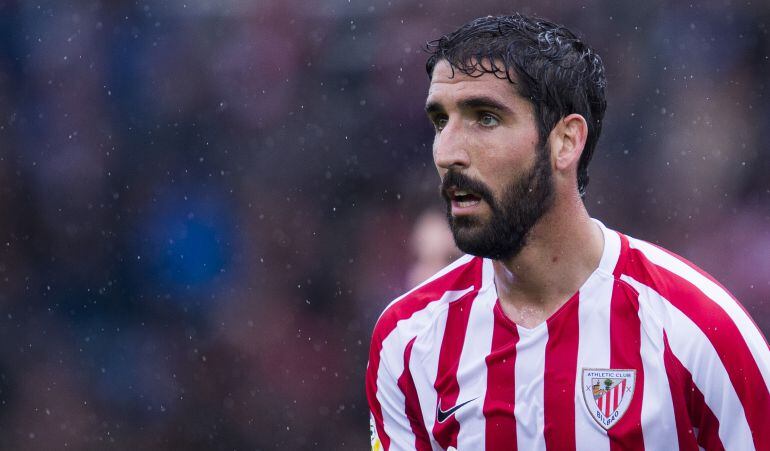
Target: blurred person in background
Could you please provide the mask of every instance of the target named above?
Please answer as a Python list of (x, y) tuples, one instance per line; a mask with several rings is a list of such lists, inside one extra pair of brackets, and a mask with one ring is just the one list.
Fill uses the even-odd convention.
[(415, 286), (432, 275), (452, 261), (461, 255), (454, 243), (450, 230), (447, 226), (445, 216), (435, 209), (428, 209), (419, 216), (415, 224), (410, 239), (410, 243), (415, 259), (407, 274), (407, 285), (411, 287)]
[(373, 449), (576, 449), (664, 449), (676, 443), (683, 449), (770, 449), (770, 433), (764, 425), (770, 413), (770, 350), (764, 337), (737, 300), (705, 272), (673, 253), (608, 228), (589, 216), (584, 201), (588, 179), (587, 169), (600, 134), (606, 105), (604, 65), (598, 54), (567, 28), (543, 19), (519, 15), (481, 17), (430, 43), (427, 69), (431, 82), (425, 109), (435, 129), (433, 152), (454, 242), (466, 254), (390, 304), (376, 323), (371, 343), (366, 382)]

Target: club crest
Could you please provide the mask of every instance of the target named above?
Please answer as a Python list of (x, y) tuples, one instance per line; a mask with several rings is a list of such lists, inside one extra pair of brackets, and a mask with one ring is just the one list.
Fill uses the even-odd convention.
[(584, 369), (582, 371), (582, 386), (584, 400), (590, 414), (599, 425), (608, 430), (617, 423), (627, 410), (633, 397), (635, 386), (636, 370), (630, 369)]

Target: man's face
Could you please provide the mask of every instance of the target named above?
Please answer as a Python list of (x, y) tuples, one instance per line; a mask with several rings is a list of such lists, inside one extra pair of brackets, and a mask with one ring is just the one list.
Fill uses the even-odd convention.
[(466, 253), (496, 259), (506, 259), (516, 256), (524, 246), (527, 234), (553, 203), (553, 185), (550, 157), (545, 145), (539, 145), (539, 138), (532, 105), (516, 93), (515, 88), (509, 81), (487, 73), (475, 78), (453, 70), (446, 61), (441, 61), (435, 66), (425, 109), (436, 130), (433, 148), (433, 157), (442, 181), (441, 193), (447, 203), (447, 214), (454, 238), (459, 248)]

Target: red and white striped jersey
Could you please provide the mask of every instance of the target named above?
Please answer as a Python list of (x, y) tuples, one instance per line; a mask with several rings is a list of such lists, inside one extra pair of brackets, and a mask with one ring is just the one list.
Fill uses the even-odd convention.
[(392, 450), (677, 450), (770, 450), (770, 347), (745, 310), (719, 283), (684, 259), (646, 242), (631, 238), (601, 226), (606, 241), (600, 264), (571, 299), (542, 324), (530, 329), (516, 325), (502, 312), (493, 282), (492, 261), (465, 255), (416, 288), (392, 302), (378, 320), (373, 333), (365, 386), (370, 408), (373, 449)]

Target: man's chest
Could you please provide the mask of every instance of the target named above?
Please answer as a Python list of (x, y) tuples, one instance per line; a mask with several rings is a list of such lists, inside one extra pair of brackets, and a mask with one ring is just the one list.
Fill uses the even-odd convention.
[(410, 366), (426, 429), (434, 442), (445, 449), (455, 445), (485, 443), (485, 449), (510, 449), (510, 443), (517, 443), (519, 449), (546, 449), (546, 442), (569, 448), (576, 442), (596, 445), (596, 449), (604, 449), (610, 438), (627, 444), (642, 439), (642, 423), (657, 429), (676, 428), (671, 418), (671, 399), (657, 394), (669, 392), (662, 356), (655, 352), (656, 345), (640, 332), (628, 339), (637, 341), (619, 346), (604, 342), (594, 343), (585, 330), (582, 337), (578, 325), (560, 324), (559, 328), (543, 326), (535, 329), (519, 328), (512, 324), (499, 325), (490, 331), (453, 338), (463, 346), (452, 346), (451, 341), (443, 340), (440, 347), (415, 344), (417, 362)]

